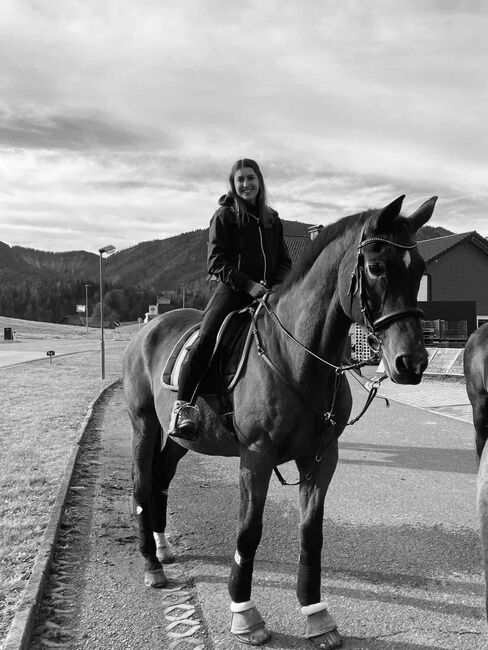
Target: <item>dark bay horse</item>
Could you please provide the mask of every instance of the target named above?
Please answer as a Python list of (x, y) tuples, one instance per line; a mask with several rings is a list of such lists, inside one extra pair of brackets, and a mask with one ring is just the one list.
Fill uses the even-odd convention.
[[(484, 559), (485, 580), (486, 588), (486, 612), (488, 617), (488, 446), (486, 442), (488, 438), (488, 323), (473, 332), (467, 342), (464, 352), (464, 370), (467, 392), (472, 408), (475, 431), (476, 450), (479, 461), (477, 484), (477, 505)], [(484, 648), (488, 649), (488, 643)]]
[(367, 325), (372, 342), (381, 346), (386, 371), (393, 381), (403, 384), (419, 384), (428, 359), (421, 326), (422, 313), (417, 307), (417, 293), (425, 265), (416, 247), (415, 233), (432, 215), (436, 198), (429, 199), (409, 217), (400, 216), (403, 195), (384, 208), (346, 217), (324, 229), (310, 246), (309, 254), (291, 273), (279, 289), (271, 295), (254, 320), (258, 338), (250, 348), (243, 372), (232, 393), (234, 435), (224, 426), (222, 420), (201, 396), (197, 402), (202, 417), (198, 442), (176, 441), (166, 435), (175, 394), (161, 386), (161, 374), (166, 361), (180, 335), (201, 319), (203, 313), (190, 309), (174, 310), (148, 323), (128, 345), (123, 368), (124, 391), (133, 428), (133, 467), (134, 495), (147, 585), (160, 586), (166, 584), (162, 563), (169, 553), (164, 536), (168, 488), (179, 461), (189, 449), (207, 455), (240, 456), (240, 504), (236, 550), (228, 583), (232, 615), (231, 631), (243, 642), (258, 645), (270, 638), (251, 594), (253, 563), (262, 532), (262, 516), (273, 467), (294, 459), (299, 473), (300, 535), (297, 594), (305, 619), (305, 636), (320, 648), (338, 648), (343, 643), (321, 593), (321, 559), (324, 500), (338, 461), (338, 439), (348, 421), (352, 404), (351, 392), (340, 365), (351, 322)]

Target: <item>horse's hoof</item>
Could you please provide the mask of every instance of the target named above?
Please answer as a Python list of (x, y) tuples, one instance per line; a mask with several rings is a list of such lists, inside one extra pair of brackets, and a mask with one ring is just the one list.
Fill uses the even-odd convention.
[(150, 587), (157, 588), (164, 587), (167, 583), (167, 579), (163, 569), (162, 568), (151, 571), (146, 570), (144, 574), (145, 585)]
[(327, 603), (325, 601), (302, 607), (302, 613), (306, 615), (305, 635), (314, 646), (326, 650), (331, 650), (342, 647), (342, 640), (337, 628), (337, 626), (332, 616), (327, 609)]
[(311, 637), (308, 639), (315, 647), (320, 648), (326, 650), (331, 650), (342, 647), (343, 645), (341, 637), (337, 629), (336, 629), (317, 636)]
[(163, 546), (158, 546), (156, 550), (156, 555), (159, 561), (163, 564), (169, 564), (175, 562), (175, 555), (172, 549), (168, 544)]
[(270, 639), (271, 635), (265, 626), (265, 623), (253, 600), (238, 603), (232, 602), (230, 607), (232, 614), (231, 631), (239, 641), (245, 644), (258, 646), (263, 644)]
[(266, 642), (271, 638), (271, 633), (265, 628), (267, 627), (263, 627), (248, 633), (243, 633), (235, 635), (238, 640), (244, 644), (258, 646), (262, 645)]

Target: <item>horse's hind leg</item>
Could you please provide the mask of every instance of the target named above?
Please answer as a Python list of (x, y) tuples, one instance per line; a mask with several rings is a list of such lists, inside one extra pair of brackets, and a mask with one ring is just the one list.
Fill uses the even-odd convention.
[(156, 552), (156, 542), (153, 535), (152, 508), (155, 486), (153, 478), (153, 471), (155, 459), (160, 453), (161, 439), (161, 428), (154, 408), (150, 406), (136, 410), (129, 409), (129, 413), (133, 427), (132, 445), (133, 461), (133, 491), (139, 534), (139, 549), (144, 559), (145, 581), (148, 586), (161, 587), (166, 584), (166, 577)]
[(169, 563), (174, 561), (174, 555), (166, 537), (165, 533), (167, 522), (167, 510), (168, 492), (169, 486), (174, 476), (178, 463), (188, 450), (178, 444), (170, 438), (168, 438), (164, 447), (159, 453), (155, 453), (153, 465), (153, 485), (151, 507), (151, 515), (154, 537), (156, 541), (156, 554), (158, 559), (163, 563)]
[(247, 449), (241, 449), (240, 480), (240, 508), (236, 551), (228, 583), (229, 593), (231, 597), (232, 624), (231, 631), (242, 642), (253, 645), (260, 645), (270, 638), (270, 634), (265, 627), (265, 623), (251, 598), (252, 577), (255, 554), (261, 538), (263, 512), (273, 464), (272, 453), (251, 452)]

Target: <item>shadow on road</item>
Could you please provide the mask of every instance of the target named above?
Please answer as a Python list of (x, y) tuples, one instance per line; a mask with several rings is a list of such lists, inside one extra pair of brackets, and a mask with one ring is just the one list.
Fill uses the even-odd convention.
[(340, 441), (340, 451), (364, 454), (364, 458), (350, 458), (341, 455), (340, 462), (345, 464), (375, 466), (394, 467), (405, 469), (475, 474), (477, 471), (475, 450), (466, 450), (432, 447), (420, 447), (359, 443), (350, 443)]

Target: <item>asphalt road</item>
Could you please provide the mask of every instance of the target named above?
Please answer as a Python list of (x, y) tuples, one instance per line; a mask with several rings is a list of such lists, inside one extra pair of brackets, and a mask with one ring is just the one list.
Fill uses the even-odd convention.
[[(60, 336), (51, 338), (37, 338), (25, 336), (19, 336), (13, 341), (5, 341), (0, 338), (0, 368), (42, 359), (49, 363), (48, 351), (54, 351), (56, 356), (60, 356), (90, 351), (100, 351), (100, 335), (91, 331), (88, 338), (65, 338)], [(127, 343), (131, 335), (137, 331), (138, 325), (122, 327), (116, 334), (114, 330), (106, 330), (104, 338), (106, 349), (120, 341)]]
[(41, 359), (45, 359), (47, 364), (49, 361), (48, 351), (54, 351), (56, 356), (74, 353), (99, 350), (99, 341), (92, 338), (87, 340), (63, 339), (30, 339), (18, 341), (1, 341), (0, 350), (0, 368)]
[[(484, 592), (475, 508), (476, 463), (473, 448), (472, 426), (467, 422), (393, 401), (388, 409), (379, 399), (356, 425), (347, 428), (340, 442), (340, 463), (328, 494), (324, 527), (326, 542), (323, 554), (323, 589), (348, 649), (388, 650), (477, 650), (483, 648), (486, 632), (483, 608)], [(92, 446), (98, 459), (85, 465), (94, 475), (78, 480), (79, 495), (85, 492), (89, 501), (80, 548), (76, 549), (76, 536), (66, 542), (78, 559), (70, 581), (69, 604), (69, 624), (74, 648), (160, 648), (233, 650), (241, 647), (229, 634), (230, 617), (226, 582), (235, 546), (235, 529), (238, 506), (237, 459), (219, 459), (189, 454), (182, 460), (170, 494), (171, 532), (179, 560), (168, 569), (169, 586), (161, 591), (144, 588), (142, 561), (138, 554), (134, 523), (130, 513), (130, 432), (120, 389), (115, 389), (94, 427)], [(273, 635), (269, 649), (311, 648), (301, 636), (304, 625), (294, 593), (298, 550), (297, 488), (283, 487), (273, 478), (265, 514), (264, 534), (255, 565), (253, 596)], [(360, 408), (365, 397), (354, 382), (355, 410)], [(288, 479), (297, 478), (293, 463), (282, 468)], [(49, 634), (41, 624), (39, 634)]]

